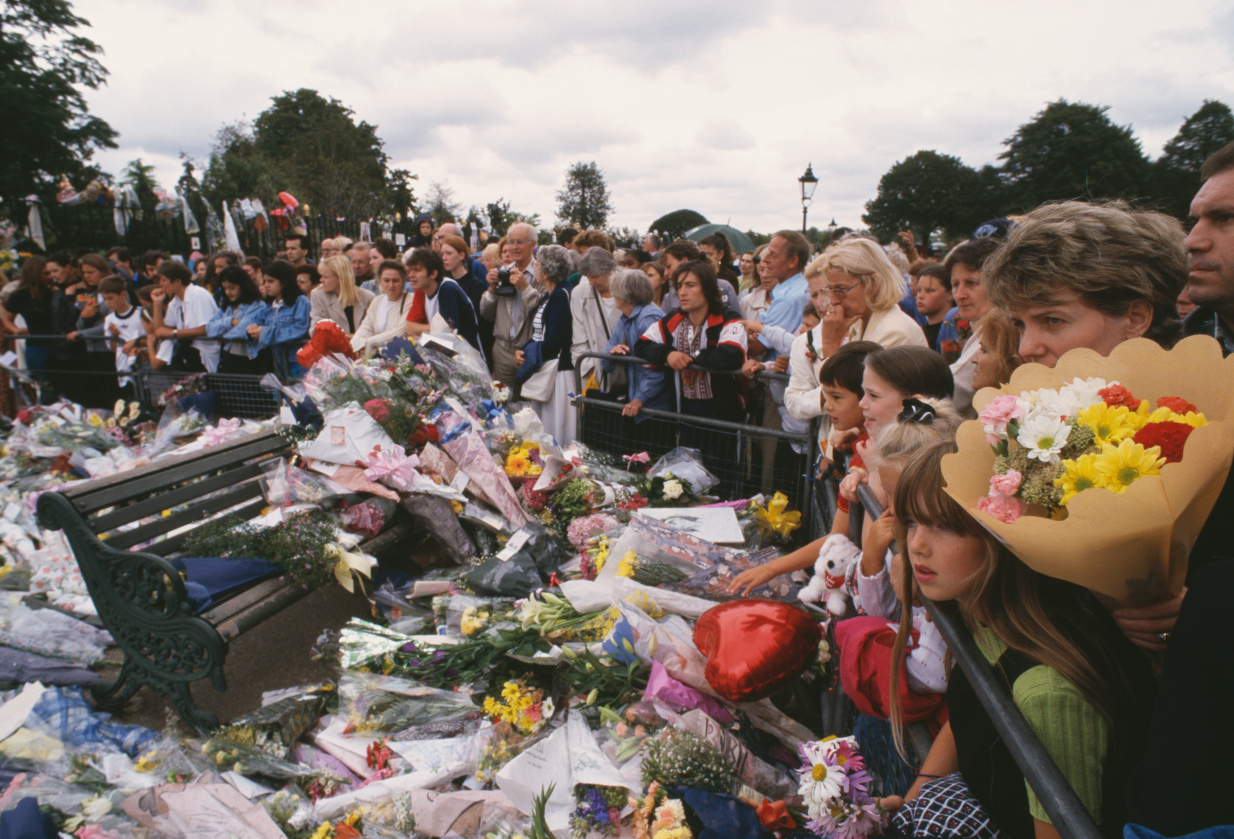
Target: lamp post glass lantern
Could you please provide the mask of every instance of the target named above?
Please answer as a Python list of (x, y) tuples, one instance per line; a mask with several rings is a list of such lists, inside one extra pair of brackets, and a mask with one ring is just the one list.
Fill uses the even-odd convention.
[(798, 179), (800, 184), (803, 213), (803, 223), (802, 232), (805, 236), (807, 229), (807, 218), (808, 208), (812, 201), (813, 195), (818, 184), (818, 180), (812, 171), (812, 163), (807, 166), (806, 172)]

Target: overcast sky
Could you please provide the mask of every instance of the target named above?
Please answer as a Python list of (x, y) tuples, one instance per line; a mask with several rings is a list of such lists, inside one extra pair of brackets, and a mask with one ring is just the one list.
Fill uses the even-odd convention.
[(96, 157), (113, 174), (136, 156), (155, 165), (165, 187), (179, 178), (181, 151), (204, 162), (219, 126), (258, 115), (282, 91), (306, 87), (338, 99), (377, 128), (393, 164), (419, 175), (418, 196), (435, 180), (448, 184), (464, 207), (505, 197), (516, 210), (555, 222), (556, 193), (571, 162), (595, 160), (606, 176), (615, 209), (609, 223), (642, 229), (663, 213), (686, 207), (745, 231), (800, 226), (799, 177), (809, 162), (820, 181), (810, 213), (811, 226), (859, 225), (861, 212), (889, 166), (923, 148), (955, 155), (973, 167), (995, 162), (1004, 140), (1048, 103), (1060, 98), (1107, 106), (1114, 122), (1131, 126), (1152, 159), (1206, 97), (1234, 105), (1234, 5), (1225, 0), (1000, 3), (783, 0), (757, 3), (632, 0), (617, 2), (478, 0), (462, 3), (381, 0), (352, 3), (216, 0), (75, 0), (75, 11), (93, 24), (87, 34), (103, 46), (110, 83), (88, 97), (91, 110), (119, 131), (119, 148)]

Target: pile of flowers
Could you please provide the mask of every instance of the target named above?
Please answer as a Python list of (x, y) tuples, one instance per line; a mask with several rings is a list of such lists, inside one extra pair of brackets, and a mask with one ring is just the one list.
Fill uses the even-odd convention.
[(1037, 505), (1056, 518), (1065, 515), (1065, 506), (1081, 491), (1096, 487), (1120, 494), (1141, 477), (1159, 475), (1163, 464), (1181, 462), (1186, 441), (1192, 430), (1208, 423), (1196, 406), (1176, 396), (1160, 397), (1154, 408), (1118, 383), (1092, 377), (1054, 389), (1041, 389), (996, 397), (980, 412), (980, 420), (996, 458), (989, 494), (979, 499), (976, 508), (1010, 524)]
[(679, 800), (666, 798), (659, 783), (653, 781), (643, 797), (629, 797), (628, 804), (634, 811), (630, 816), (629, 822), (634, 839), (692, 839), (692, 832), (686, 823), (686, 817), (683, 803)]
[(887, 821), (887, 811), (869, 795), (870, 775), (865, 771), (864, 760), (858, 750), (855, 737), (827, 739), (804, 744), (799, 748), (803, 762), (798, 774), (800, 779), (799, 791), (809, 817), (807, 828), (820, 837), (851, 839), (881, 832)]
[(200, 373), (182, 378), (158, 396), (157, 402), (160, 407), (165, 406), (185, 398), (201, 394), (206, 391), (206, 374)]

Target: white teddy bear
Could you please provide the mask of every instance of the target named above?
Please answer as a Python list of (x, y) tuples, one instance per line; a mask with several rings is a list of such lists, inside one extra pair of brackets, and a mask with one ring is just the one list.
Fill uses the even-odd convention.
[(846, 572), (853, 563), (859, 561), (862, 551), (843, 534), (832, 534), (826, 538), (820, 548), (813, 575), (808, 584), (799, 593), (799, 600), (812, 603), (824, 602), (828, 611), (839, 618), (847, 611), (848, 597), (845, 586)]

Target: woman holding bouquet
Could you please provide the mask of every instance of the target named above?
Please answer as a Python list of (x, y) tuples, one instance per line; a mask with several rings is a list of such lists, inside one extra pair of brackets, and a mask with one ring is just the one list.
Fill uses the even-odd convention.
[[(1019, 355), (1026, 361), (1053, 367), (1066, 351), (1083, 347), (1107, 356), (1121, 342), (1143, 336), (1169, 349), (1183, 335), (1174, 304), (1189, 275), (1182, 226), (1176, 219), (1160, 213), (1134, 210), (1122, 203), (1095, 205), (1082, 202), (1066, 202), (1039, 206), (1011, 229), (1003, 245), (985, 261), (984, 274), (990, 300), (1010, 317), (1020, 334)], [(1184, 595), (1180, 594), (1151, 607), (1118, 610), (1114, 616), (1131, 639), (1146, 649), (1163, 652)], [(1218, 556), (1234, 556), (1234, 532), (1231, 528), (1234, 496), (1228, 483), (1191, 554), (1191, 570)]]
[[(1125, 339), (1144, 336), (1169, 349), (1182, 335), (1174, 303), (1189, 277), (1182, 225), (1162, 214), (1134, 211), (1120, 203), (1099, 206), (1069, 202), (1041, 207), (1027, 215), (988, 264), (989, 292), (996, 305), (1009, 313), (1021, 333), (1020, 354), (1028, 361), (1053, 366), (1066, 351), (1084, 346), (1106, 355)], [(1134, 770), (1127, 792), (1133, 820), (1165, 835), (1175, 836), (1234, 821), (1228, 790), (1234, 782), (1229, 756), (1234, 740), (1228, 702), (1234, 681), (1226, 640), (1229, 603), (1234, 593), (1234, 563), (1223, 561), (1234, 557), (1234, 483), (1228, 479), (1190, 553), (1187, 581), (1196, 591), (1183, 602), (1184, 593), (1144, 609), (1120, 609), (1113, 614), (1123, 632), (1142, 648), (1168, 651), (1146, 741), (1146, 761)], [(1147, 758), (1169, 750), (1172, 770), (1161, 773)]]

